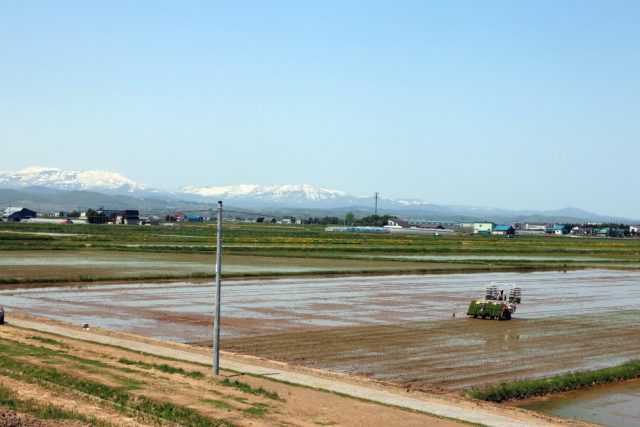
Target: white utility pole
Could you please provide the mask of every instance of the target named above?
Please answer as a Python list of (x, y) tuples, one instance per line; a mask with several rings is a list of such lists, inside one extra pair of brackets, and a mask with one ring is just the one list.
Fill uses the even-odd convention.
[(222, 201), (218, 201), (217, 224), (217, 234), (216, 257), (216, 274), (215, 283), (216, 287), (215, 296), (214, 332), (213, 347), (213, 371), (215, 375), (219, 375), (219, 351), (220, 329), (220, 320), (221, 288), (221, 253), (222, 247), (221, 243), (222, 237)]

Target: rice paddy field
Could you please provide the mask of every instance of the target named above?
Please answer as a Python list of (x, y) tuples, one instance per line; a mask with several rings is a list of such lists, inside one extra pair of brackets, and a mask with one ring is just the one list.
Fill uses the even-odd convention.
[[(640, 269), (640, 239), (592, 239), (546, 236), (531, 236), (509, 239), (498, 236), (437, 236), (327, 232), (321, 226), (303, 225), (265, 225), (225, 223), (223, 229), (224, 276), (232, 278), (245, 276), (386, 273), (405, 273), (513, 271), (527, 271), (595, 268)], [(86, 282), (119, 279), (144, 279), (213, 277), (215, 253), (215, 225), (189, 224), (171, 227), (126, 227), (95, 225), (60, 225), (0, 223), (0, 283)]]
[[(549, 236), (508, 239), (497, 236), (427, 236), (332, 233), (316, 226), (225, 224), (223, 234), (222, 349), (377, 379), (409, 389), (455, 392), (476, 386), (616, 365), (640, 358), (640, 335), (636, 332), (640, 317), (640, 239), (591, 239)], [(177, 227), (60, 226), (28, 224), (0, 224), (0, 302), (9, 312), (18, 311), (79, 324), (85, 323), (110, 329), (209, 346), (212, 326), (215, 229), (213, 225), (188, 225)], [(465, 314), (469, 300), (483, 296), (485, 286), (494, 281), (518, 284), (523, 290), (523, 302), (510, 322), (469, 319)]]
[[(322, 278), (254, 279), (224, 282), (222, 298), (223, 349), (348, 373), (364, 375), (410, 387), (425, 389), (443, 388), (453, 390), (524, 377), (535, 377), (618, 364), (639, 357), (640, 337), (637, 333), (640, 297), (640, 271), (582, 270), (566, 272), (377, 276)], [(86, 323), (104, 328), (187, 342), (211, 342), (213, 283), (130, 283), (3, 290), (0, 297), (6, 308), (79, 324)], [(465, 317), (467, 302), (482, 295), (486, 284), (492, 282), (517, 283), (523, 289), (524, 301), (510, 322), (473, 319)]]

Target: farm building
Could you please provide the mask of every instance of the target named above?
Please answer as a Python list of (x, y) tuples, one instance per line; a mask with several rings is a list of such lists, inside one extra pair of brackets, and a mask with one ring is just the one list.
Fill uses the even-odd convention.
[(599, 229), (596, 232), (596, 236), (601, 237), (625, 237), (625, 230), (613, 227), (607, 227)]
[(473, 230), (474, 234), (491, 234), (493, 231), (494, 226), (495, 228), (495, 224), (491, 222), (482, 222), (480, 223), (474, 223), (474, 225)]
[(555, 225), (550, 229), (550, 233), (557, 235), (563, 235), (568, 234), (570, 230), (569, 229), (566, 225)]
[(22, 220), (31, 218), (35, 218), (37, 214), (36, 212), (26, 208), (22, 207), (7, 207), (1, 216), (1, 220), (7, 222), (18, 222)]
[(411, 226), (410, 223), (402, 219), (396, 217), (394, 218), (389, 219), (387, 225), (384, 227), (395, 228), (408, 228)]
[(543, 223), (527, 223), (523, 226), (525, 230), (536, 231), (542, 231), (544, 232), (547, 228), (547, 224)]
[(117, 224), (134, 225), (138, 225), (140, 221), (139, 214), (139, 210), (124, 210), (122, 211), (117, 211), (112, 218), (114, 219), (114, 223)]
[(496, 225), (493, 229), (493, 230), (491, 234), (498, 235), (502, 235), (511, 236), (515, 235), (515, 228), (509, 225)]

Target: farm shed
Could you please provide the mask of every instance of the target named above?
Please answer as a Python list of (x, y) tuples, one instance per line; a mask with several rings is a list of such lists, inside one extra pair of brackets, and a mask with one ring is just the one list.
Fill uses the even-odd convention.
[(115, 224), (138, 225), (140, 221), (139, 214), (139, 210), (126, 210), (122, 211), (115, 212)]
[(2, 221), (9, 222), (18, 222), (24, 219), (35, 218), (37, 214), (36, 212), (26, 208), (22, 207), (7, 207), (1, 216)]
[(477, 222), (479, 223), (474, 223), (473, 230), (474, 234), (491, 234), (495, 225), (494, 223), (490, 222)]
[(565, 225), (554, 225), (551, 229), (551, 233), (557, 235), (564, 235), (570, 232), (569, 228)]
[(504, 235), (511, 236), (515, 235), (515, 228), (509, 225), (496, 225), (493, 229), (492, 234), (497, 235)]

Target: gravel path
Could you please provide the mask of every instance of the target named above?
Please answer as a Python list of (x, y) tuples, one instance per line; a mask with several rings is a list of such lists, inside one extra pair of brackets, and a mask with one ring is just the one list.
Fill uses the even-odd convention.
[[(249, 363), (237, 360), (231, 355), (221, 354), (220, 364), (222, 368), (250, 374), (261, 375), (292, 383), (343, 394), (380, 403), (490, 426), (513, 427), (575, 425), (580, 423), (566, 422), (552, 422), (517, 409), (503, 408), (463, 401), (456, 402), (431, 398), (423, 394), (420, 398), (396, 393), (372, 383), (371, 385), (355, 384), (330, 374), (324, 375), (319, 371), (315, 372), (310, 369), (303, 372), (295, 372), (282, 364), (272, 364), (261, 366), (264, 362)], [(13, 317), (8, 323), (16, 326), (104, 344), (117, 346), (154, 355), (203, 364), (212, 364), (211, 355), (204, 354), (203, 349), (191, 348), (187, 346), (141, 338), (137, 340), (132, 336), (93, 330), (88, 331), (77, 327), (27, 320)]]

